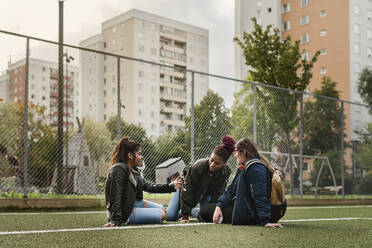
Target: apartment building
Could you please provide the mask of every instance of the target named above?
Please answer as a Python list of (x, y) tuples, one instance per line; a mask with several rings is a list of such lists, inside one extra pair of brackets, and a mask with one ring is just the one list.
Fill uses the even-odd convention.
[[(184, 116), (189, 113), (191, 105), (191, 73), (185, 73), (184, 69), (190, 69), (205, 72), (209, 72), (208, 51), (209, 34), (207, 30), (187, 24), (142, 11), (133, 9), (102, 23), (102, 33), (81, 42), (80, 46), (94, 48), (109, 53), (126, 56), (168, 65), (173, 68), (162, 67), (145, 63), (120, 59), (120, 102), (122, 118), (126, 122), (136, 124), (146, 129), (148, 135), (155, 137), (167, 131), (174, 131), (184, 127)], [(110, 56), (100, 56), (94, 53), (81, 52), (81, 61), (82, 83), (84, 90), (82, 113), (83, 117), (92, 118), (98, 121), (105, 121), (112, 116), (117, 115), (118, 107), (118, 61), (116, 57)], [(195, 75), (195, 104), (199, 103), (209, 88), (209, 81), (207, 77)]]
[[(313, 69), (313, 77), (309, 86), (310, 93), (320, 88), (322, 76), (328, 76), (338, 83), (337, 88), (340, 92), (341, 99), (357, 102), (362, 102), (357, 89), (358, 76), (362, 69), (367, 66), (372, 67), (372, 0), (290, 0), (281, 0), (279, 9), (276, 1), (267, 1), (263, 0), (249, 1), (240, 0), (245, 3), (244, 10), (240, 8), (240, 12), (252, 13), (259, 19), (259, 13), (264, 13), (261, 19), (266, 19), (281, 29), (283, 39), (289, 35), (295, 40), (301, 40), (302, 57), (309, 60), (317, 50), (322, 51)], [(359, 136), (353, 131), (360, 131), (367, 123), (372, 121), (367, 109), (360, 106), (345, 104), (346, 121), (345, 125), (348, 140), (358, 140)], [(270, 19), (269, 6), (280, 15), (280, 24)], [(239, 61), (239, 56), (236, 52), (236, 67), (241, 68), (243, 62)], [(236, 73), (236, 77), (243, 78), (242, 74)], [(235, 32), (246, 31), (237, 28)], [(236, 23), (240, 21), (236, 16)], [(261, 22), (266, 25), (271, 23)]]
[[(34, 104), (46, 107), (46, 112), (49, 116), (50, 124), (56, 127), (58, 120), (58, 65), (57, 63), (45, 60), (30, 58), (29, 61), (29, 75), (28, 100)], [(7, 85), (3, 87), (6, 93), (4, 97), (5, 101), (3, 102), (24, 101), (25, 97), (25, 63), (25, 59), (23, 59), (13, 63), (9, 63), (8, 69), (1, 78), (2, 79), (0, 85)], [(65, 68), (64, 79), (65, 79), (64, 92), (63, 96), (64, 98), (64, 126), (67, 127), (67, 123), (71, 126), (74, 122), (74, 118), (79, 114), (79, 110), (77, 106), (79, 105), (78, 99), (79, 95), (79, 76), (78, 67), (70, 65), (69, 64), (67, 73)]]

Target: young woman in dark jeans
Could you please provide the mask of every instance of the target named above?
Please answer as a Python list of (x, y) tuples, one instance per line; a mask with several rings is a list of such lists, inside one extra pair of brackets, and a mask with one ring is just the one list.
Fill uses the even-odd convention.
[[(239, 167), (233, 180), (224, 193), (219, 198), (217, 204), (209, 204), (201, 208), (200, 215), (206, 222), (222, 223), (230, 223), (240, 225), (252, 225), (259, 224), (266, 227), (283, 227), (280, 223), (271, 223), (276, 222), (281, 218), (274, 213), (272, 214), (270, 202), (271, 192), (271, 174), (267, 167), (260, 160), (260, 156), (256, 147), (255, 143), (248, 138), (244, 138), (236, 143), (235, 148), (234, 155), (238, 163)], [(246, 167), (248, 164), (251, 164), (248, 168)]]

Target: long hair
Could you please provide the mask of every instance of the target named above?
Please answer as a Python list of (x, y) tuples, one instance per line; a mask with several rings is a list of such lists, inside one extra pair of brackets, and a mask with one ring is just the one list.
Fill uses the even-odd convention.
[(129, 162), (128, 161), (128, 154), (137, 152), (140, 148), (140, 144), (137, 142), (126, 137), (125, 137), (121, 139), (120, 139), (115, 148), (110, 161), (110, 167), (115, 164), (120, 162), (125, 163)]
[(236, 149), (240, 152), (245, 152), (245, 155), (246, 159), (259, 158), (260, 158), (260, 155), (258, 151), (257, 146), (255, 143), (255, 142), (248, 138), (243, 138), (236, 143)]

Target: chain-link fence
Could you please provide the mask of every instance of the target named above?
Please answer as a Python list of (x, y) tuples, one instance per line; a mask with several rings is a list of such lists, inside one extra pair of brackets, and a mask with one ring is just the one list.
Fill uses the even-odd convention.
[[(118, 139), (125, 136), (140, 142), (145, 160), (144, 176), (147, 180), (156, 183), (162, 182), (157, 172), (163, 169), (157, 166), (172, 158), (181, 158), (187, 166), (198, 159), (209, 157), (215, 146), (220, 144), (223, 136), (229, 134), (236, 140), (246, 137), (252, 138), (265, 156), (285, 173), (286, 190), (292, 195), (337, 194), (370, 194), (367, 154), (370, 131), (365, 125), (370, 122), (368, 108), (364, 105), (312, 94), (287, 90), (186, 69), (187, 56), (183, 50), (184, 42), (177, 43), (174, 47), (162, 46), (157, 50), (144, 51), (159, 59), (159, 63), (122, 56), (124, 51), (111, 49), (102, 41), (89, 46), (82, 42), (82, 47), (63, 45), (63, 85), (59, 85), (58, 48), (57, 43), (0, 31), (0, 40), (14, 40), (20, 55), (9, 58), (1, 58), (2, 72), (0, 79), (0, 141), (1, 145), (0, 168), (0, 191), (4, 194), (11, 192), (27, 194), (35, 192), (42, 194), (55, 193), (89, 195), (103, 194), (105, 181), (110, 165), (111, 154)], [(226, 99), (207, 87), (213, 83), (221, 83), (227, 88), (234, 88), (233, 105), (227, 106)], [(228, 162), (234, 175), (237, 165), (232, 157)], [(63, 148), (60, 147), (58, 129), (62, 124)], [(63, 121), (59, 123), (58, 115), (62, 113)], [(174, 168), (165, 167), (170, 174)]]

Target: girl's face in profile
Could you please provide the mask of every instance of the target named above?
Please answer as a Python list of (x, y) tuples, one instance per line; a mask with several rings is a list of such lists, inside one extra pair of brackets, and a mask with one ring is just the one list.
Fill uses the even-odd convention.
[(142, 151), (140, 147), (138, 151), (134, 153), (135, 157), (134, 158), (134, 165), (137, 167), (141, 167), (142, 165), (143, 160)]
[(235, 147), (234, 152), (234, 157), (236, 158), (238, 165), (243, 164), (246, 162), (246, 159), (244, 151), (238, 151), (240, 150)]

